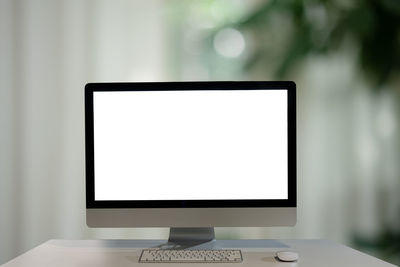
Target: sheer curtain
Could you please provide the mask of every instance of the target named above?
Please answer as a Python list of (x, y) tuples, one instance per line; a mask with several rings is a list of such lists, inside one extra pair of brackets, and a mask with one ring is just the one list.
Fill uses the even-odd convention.
[[(165, 48), (163, 1), (82, 1), (78, 0), (58, 1), (43, 0), (25, 1), (3, 0), (0, 4), (0, 148), (0, 264), (50, 238), (79, 238), (95, 236), (139, 236), (143, 234), (126, 230), (91, 230), (86, 227), (84, 193), (84, 137), (83, 88), (86, 83), (92, 81), (133, 81), (137, 80), (158, 81), (165, 79)], [(143, 233), (149, 235), (153, 232), (149, 230)]]

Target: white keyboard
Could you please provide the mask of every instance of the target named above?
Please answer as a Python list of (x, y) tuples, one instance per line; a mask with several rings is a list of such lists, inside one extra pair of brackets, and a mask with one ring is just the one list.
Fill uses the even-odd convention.
[(140, 257), (139, 262), (143, 263), (195, 263), (238, 263), (242, 262), (242, 255), (240, 250), (231, 250), (227, 249), (219, 250), (172, 250), (150, 249), (144, 249)]

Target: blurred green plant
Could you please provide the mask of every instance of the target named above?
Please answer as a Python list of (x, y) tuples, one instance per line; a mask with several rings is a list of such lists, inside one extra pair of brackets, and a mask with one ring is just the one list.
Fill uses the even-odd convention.
[[(255, 65), (271, 66), (275, 60), (275, 74), (277, 78), (282, 79), (296, 63), (311, 54), (325, 54), (339, 50), (344, 46), (350, 44), (354, 45), (359, 68), (374, 88), (382, 88), (400, 69), (400, 0), (356, 0), (352, 1), (340, 0), (270, 0), (263, 4), (235, 26), (244, 30), (252, 32), (256, 39), (257, 45), (247, 63), (247, 68), (251, 69)], [(269, 39), (262, 36), (267, 35), (272, 20), (278, 16), (282, 17), (282, 22), (291, 24), (289, 29), (282, 28), (281, 34), (285, 36), (285, 31), (291, 31), (287, 36), (288, 40), (282, 43), (283, 47), (277, 50), (269, 47)], [(280, 55), (272, 56), (273, 52)]]
[(376, 255), (376, 256), (389, 261), (396, 265), (400, 264), (400, 233), (395, 233), (390, 231), (386, 231), (386, 232), (382, 234), (378, 237), (372, 240), (369, 240), (361, 236), (357, 235), (353, 236), (353, 241), (355, 245), (362, 250), (366, 251), (370, 251)]
[[(276, 79), (283, 79), (297, 63), (312, 55), (326, 55), (346, 50), (352, 51), (357, 64), (357, 68), (374, 89), (378, 90), (393, 82), (400, 70), (400, 0), (269, 0), (262, 4), (245, 18), (234, 25), (242, 31), (251, 34), (254, 39), (252, 50), (252, 55), (248, 57), (246, 68), (250, 73), (253, 69), (272, 70), (275, 74)], [(353, 237), (353, 245), (364, 251), (371, 251), (388, 261), (399, 264), (400, 246), (400, 229), (395, 230), (387, 228), (372, 240), (356, 234)]]

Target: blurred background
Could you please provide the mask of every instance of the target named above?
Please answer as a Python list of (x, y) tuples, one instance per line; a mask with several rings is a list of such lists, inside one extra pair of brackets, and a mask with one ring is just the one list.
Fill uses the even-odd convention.
[(0, 265), (49, 239), (132, 238), (166, 238), (169, 229), (89, 229), (85, 222), (84, 167), (84, 111), (83, 89), (86, 82), (118, 81), (258, 80), (294, 80), (298, 88), (298, 222), (294, 228), (216, 228), (217, 238), (322, 238), (339, 242), (399, 265), (400, 259), (400, 2), (396, 0), (266, 0), (167, 0), (128, 1), (34, 0), (0, 0)]

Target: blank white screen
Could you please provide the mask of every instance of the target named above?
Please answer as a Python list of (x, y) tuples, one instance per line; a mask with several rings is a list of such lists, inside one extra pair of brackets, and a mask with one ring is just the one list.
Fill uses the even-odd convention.
[(152, 91), (94, 92), (93, 100), (94, 112), (95, 200), (191, 200), (246, 199), (288, 199), (287, 148), (287, 90), (256, 90), (206, 91)]

